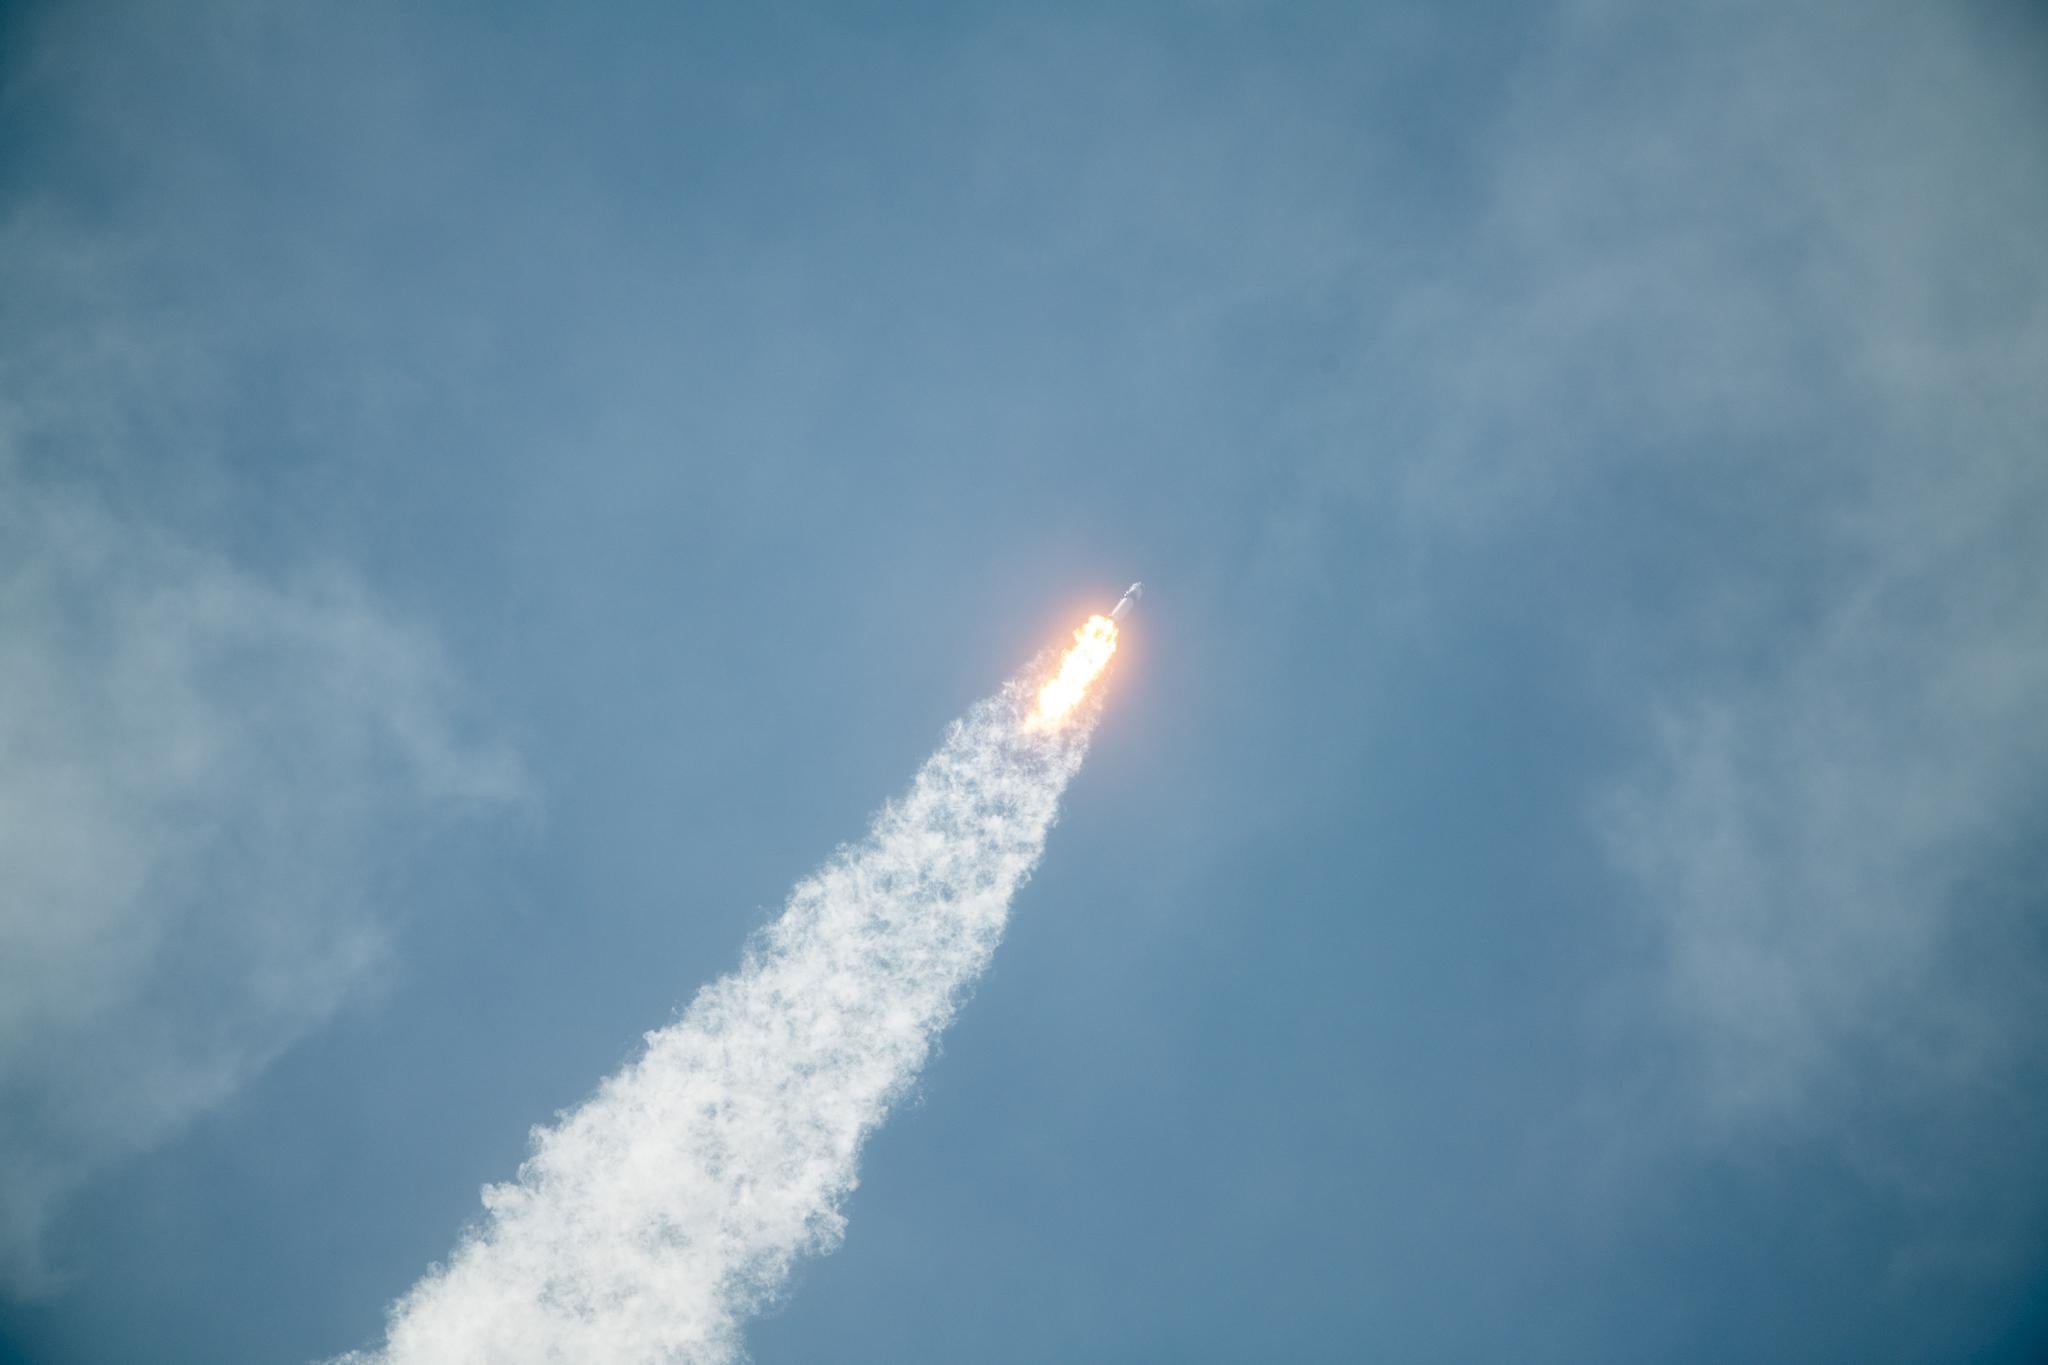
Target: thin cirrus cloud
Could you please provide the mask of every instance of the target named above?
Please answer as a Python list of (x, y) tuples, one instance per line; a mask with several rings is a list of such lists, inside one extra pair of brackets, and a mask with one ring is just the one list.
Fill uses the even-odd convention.
[(1659, 1085), (1714, 1136), (1811, 1128), (1885, 1166), (1854, 1118), (1872, 1103), (1931, 1111), (2011, 1086), (2038, 1047), (2042, 984), (2013, 928), (2029, 890), (2011, 855), (2039, 835), (2039, 773), (2048, 753), (2048, 465), (2040, 457), (2048, 416), (2048, 266), (2037, 232), (2048, 211), (2040, 99), (2028, 44), (2006, 44), (1986, 16), (1916, 11), (1849, 28), (1830, 14), (1741, 5), (1698, 22), (1586, 4), (1570, 10), (1561, 54), (1535, 69), (1503, 118), (1488, 165), (1486, 203), (1450, 269), (1399, 296), (1386, 323), (1430, 417), (1397, 483), (1402, 504), (1436, 554), (1483, 555), (1501, 527), (1576, 527), (1586, 555), (1558, 573), (1626, 571), (1581, 587), (1556, 629), (1581, 642), (1629, 742), (1591, 806), (1596, 834), (1653, 934), (1657, 1007), (1683, 1057)]
[(170, 534), (111, 511), (93, 496), (0, 468), (0, 940), (0, 1286), (30, 1295), (62, 1281), (42, 1252), (43, 1234), (67, 1195), (115, 1162), (160, 1142), (238, 1088), (357, 989), (385, 950), (388, 921), (368, 891), (382, 832), (435, 807), (494, 807), (525, 799), (529, 785), (513, 752), (464, 732), (460, 692), (431, 637), (392, 618), (341, 573), (279, 587)]

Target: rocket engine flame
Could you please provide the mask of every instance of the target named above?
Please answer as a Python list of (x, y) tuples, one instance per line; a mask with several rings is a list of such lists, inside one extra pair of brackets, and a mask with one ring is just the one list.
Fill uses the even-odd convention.
[(1094, 614), (1074, 635), (1075, 644), (1063, 655), (1057, 674), (1040, 690), (1037, 709), (1030, 722), (1034, 728), (1049, 728), (1059, 725), (1081, 701), (1090, 685), (1103, 671), (1117, 648), (1118, 627), (1110, 618)]

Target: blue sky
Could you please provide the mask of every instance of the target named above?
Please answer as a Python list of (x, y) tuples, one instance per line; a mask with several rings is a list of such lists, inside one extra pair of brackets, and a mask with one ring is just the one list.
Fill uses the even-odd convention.
[(523, 1157), (529, 1128), (588, 1095), (912, 775), (950, 720), (1134, 577), (1148, 582), (1094, 745), (997, 956), (914, 1095), (867, 1148), (846, 1241), (747, 1334), (755, 1360), (2037, 1360), (2048, 1343), (2048, 867), (2048, 389), (2048, 35), (2025, 5), (1425, 6), (253, 6), (19, 3), (0, 15), (0, 1360), (314, 1361), (361, 1344)]

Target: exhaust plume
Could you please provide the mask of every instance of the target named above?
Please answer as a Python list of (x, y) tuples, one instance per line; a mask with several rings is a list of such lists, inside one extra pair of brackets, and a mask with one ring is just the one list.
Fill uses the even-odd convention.
[(743, 1321), (774, 1299), (800, 1255), (829, 1253), (841, 1239), (861, 1145), (916, 1076), (967, 985), (983, 970), (1002, 934), (1012, 896), (1039, 860), (1061, 793), (1080, 765), (1100, 703), (1083, 695), (1114, 649), (1116, 625), (1098, 616), (1081, 629), (1047, 690), (1045, 668), (1034, 667), (954, 723), (903, 799), (885, 806), (865, 837), (794, 888), (782, 916), (756, 935), (736, 972), (704, 988), (677, 1022), (647, 1035), (644, 1054), (602, 1083), (586, 1103), (533, 1134), (532, 1152), (514, 1181), (484, 1189), (485, 1214), (452, 1254), (392, 1307), (383, 1347), (346, 1356), (336, 1365), (507, 1365), (514, 1362), (709, 1363), (736, 1359)]

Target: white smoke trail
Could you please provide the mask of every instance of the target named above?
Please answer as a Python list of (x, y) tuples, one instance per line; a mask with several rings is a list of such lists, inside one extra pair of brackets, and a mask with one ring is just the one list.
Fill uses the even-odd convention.
[(844, 1231), (840, 1203), (855, 1186), (859, 1147), (914, 1078), (966, 986), (984, 969), (1002, 933), (1012, 896), (1038, 862), (1062, 791), (1081, 763), (1096, 710), (1092, 702), (1055, 729), (1025, 724), (1031, 688), (1020, 679), (955, 723), (904, 799), (880, 812), (867, 836), (796, 887), (782, 916), (758, 935), (737, 971), (705, 988), (678, 1022), (648, 1035), (646, 1052), (535, 1140), (516, 1181), (486, 1188), (484, 1221), (393, 1308), (383, 1348), (342, 1358), (354, 1365), (448, 1365), (525, 1362), (723, 1362), (738, 1356), (740, 1324), (775, 1295), (798, 1256), (832, 1250)]

